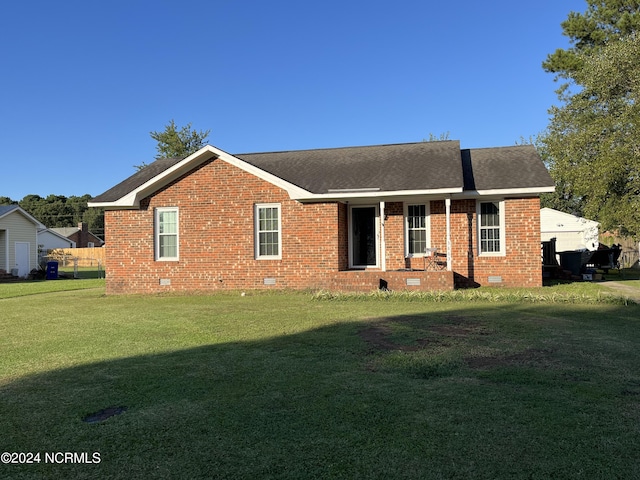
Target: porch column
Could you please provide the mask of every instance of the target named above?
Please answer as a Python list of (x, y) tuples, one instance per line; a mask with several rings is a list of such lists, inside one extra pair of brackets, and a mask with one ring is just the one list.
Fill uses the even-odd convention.
[(445, 201), (446, 223), (446, 251), (447, 267), (447, 271), (452, 271), (451, 262), (452, 251), (451, 236), (450, 213), (451, 207), (451, 199), (446, 197)]
[(386, 271), (386, 252), (385, 229), (385, 202), (381, 200), (379, 205), (380, 219), (380, 243), (379, 241), (380, 249), (380, 266), (382, 271)]

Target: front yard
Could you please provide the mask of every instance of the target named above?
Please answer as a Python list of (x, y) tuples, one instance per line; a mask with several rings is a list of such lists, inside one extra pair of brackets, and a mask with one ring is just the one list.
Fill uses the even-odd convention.
[[(499, 290), (427, 297), (395, 295), (347, 296), (294, 293), (105, 297), (100, 279), (36, 283), (33, 291), (0, 284), (0, 452), (40, 452), (39, 464), (0, 464), (0, 478), (350, 478), (509, 479), (528, 478), (640, 478), (640, 306), (610, 299), (598, 285), (561, 286), (528, 292)], [(89, 424), (84, 419), (111, 407), (123, 407), (118, 414)], [(45, 285), (66, 285), (77, 290), (46, 293)], [(54, 452), (75, 452), (77, 457), (56, 456)]]

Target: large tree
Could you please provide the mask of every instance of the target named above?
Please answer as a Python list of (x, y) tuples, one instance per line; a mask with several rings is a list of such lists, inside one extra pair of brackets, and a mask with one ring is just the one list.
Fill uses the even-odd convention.
[(573, 213), (579, 213), (601, 222), (603, 229), (613, 229), (640, 238), (640, 128), (640, 32), (640, 1), (608, 0), (588, 0), (588, 10), (583, 14), (572, 12), (562, 25), (573, 46), (566, 50), (558, 50), (548, 57), (542, 67), (565, 81), (557, 92), (562, 105), (552, 107), (549, 127), (541, 139), (541, 151), (557, 184), (556, 198), (547, 199), (547, 203)]
[(196, 131), (191, 129), (191, 122), (178, 130), (173, 119), (162, 132), (154, 131), (150, 132), (151, 137), (158, 142), (156, 147), (157, 151), (156, 159), (177, 157), (183, 158), (197, 151), (204, 146), (205, 146), (210, 130), (204, 131)]
[(572, 47), (565, 49), (558, 49), (547, 57), (542, 66), (547, 72), (554, 73), (559, 77), (575, 81), (575, 76), (582, 70), (585, 60), (584, 54), (594, 53), (604, 46), (630, 35), (640, 30), (640, 17), (639, 13), (640, 1), (636, 0), (586, 0), (587, 9), (584, 13), (570, 12), (567, 19), (561, 25), (563, 29), (563, 34), (569, 38)]

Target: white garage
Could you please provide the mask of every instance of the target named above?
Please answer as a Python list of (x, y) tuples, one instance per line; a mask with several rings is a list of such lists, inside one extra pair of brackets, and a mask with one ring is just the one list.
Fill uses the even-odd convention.
[(542, 208), (540, 211), (541, 235), (541, 241), (548, 241), (552, 238), (556, 238), (556, 252), (579, 250), (588, 250), (593, 251), (598, 249), (598, 245), (599, 223), (594, 221), (590, 220), (549, 208)]

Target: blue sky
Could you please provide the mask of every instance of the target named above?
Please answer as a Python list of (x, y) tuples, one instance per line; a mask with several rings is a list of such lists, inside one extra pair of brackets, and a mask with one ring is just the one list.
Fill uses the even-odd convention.
[(5, 2), (0, 10), (0, 195), (19, 200), (28, 195), (98, 195), (135, 172), (134, 165), (152, 162), (157, 150), (148, 132), (162, 131), (172, 118), (179, 127), (191, 123), (195, 130), (211, 130), (208, 142), (230, 153), (239, 153), (413, 142), (446, 133), (466, 148), (511, 145), (542, 132), (548, 124), (548, 108), (557, 102), (553, 77), (542, 70), (541, 63), (554, 49), (570, 46), (560, 27), (570, 11), (586, 11), (585, 0), (541, 0), (530, 2), (461, 0), (456, 3), (426, 0), (326, 0), (319, 2), (284, 0), (185, 0), (35, 1)]

